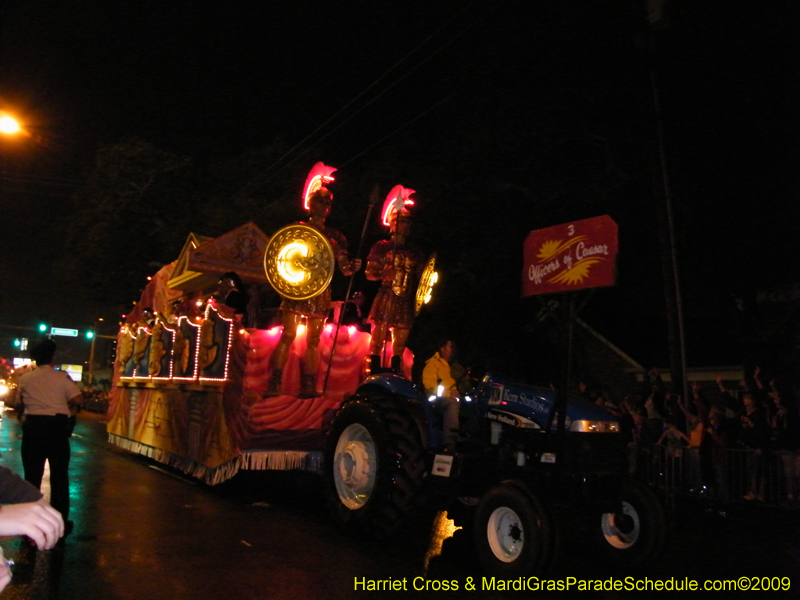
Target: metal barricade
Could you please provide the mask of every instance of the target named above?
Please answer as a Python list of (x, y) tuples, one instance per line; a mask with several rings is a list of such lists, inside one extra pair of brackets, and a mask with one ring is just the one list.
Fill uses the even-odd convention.
[(671, 449), (658, 445), (631, 445), (629, 449), (629, 471), (631, 475), (661, 491), (669, 504), (673, 505), (678, 497), (695, 497), (724, 502), (739, 502), (756, 501), (767, 505), (797, 507), (800, 487), (800, 451), (760, 451), (749, 449), (713, 447), (708, 450), (696, 448)]

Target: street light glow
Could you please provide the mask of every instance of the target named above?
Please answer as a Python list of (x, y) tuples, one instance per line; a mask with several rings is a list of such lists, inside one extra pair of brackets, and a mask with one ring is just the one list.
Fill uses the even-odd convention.
[(13, 118), (7, 115), (3, 115), (5, 116), (0, 117), (0, 132), (7, 134), (14, 134), (20, 131), (20, 127), (17, 121)]

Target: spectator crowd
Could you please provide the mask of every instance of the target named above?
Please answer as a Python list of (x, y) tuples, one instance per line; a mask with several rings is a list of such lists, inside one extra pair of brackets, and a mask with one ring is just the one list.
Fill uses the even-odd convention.
[(629, 444), (631, 472), (653, 483), (660, 481), (678, 491), (697, 494), (723, 502), (737, 500), (766, 502), (794, 506), (798, 502), (800, 467), (800, 419), (797, 399), (788, 395), (773, 378), (765, 381), (760, 367), (756, 367), (751, 376), (731, 387), (717, 375), (715, 388), (703, 389), (697, 381), (692, 383), (688, 400), (667, 390), (657, 370), (653, 369), (648, 373), (641, 391), (614, 402), (603, 393), (589, 391), (585, 384), (579, 385), (582, 395), (602, 406), (618, 417)]

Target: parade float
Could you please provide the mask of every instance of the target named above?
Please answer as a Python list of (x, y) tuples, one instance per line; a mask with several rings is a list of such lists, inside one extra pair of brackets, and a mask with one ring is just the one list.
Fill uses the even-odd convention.
[[(211, 485), (223, 482), (242, 470), (321, 470), (326, 431), (337, 408), (372, 371), (391, 366), (409, 378), (414, 357), (405, 347), (393, 362), (392, 339), (386, 339), (378, 360), (368, 325), (347, 324), (343, 318), (352, 285), (343, 300), (331, 301), (329, 289), (338, 257), (337, 238), (328, 239), (323, 228), (302, 223), (285, 226), (269, 236), (251, 222), (214, 239), (191, 233), (178, 257), (155, 273), (119, 329), (107, 429), (112, 444), (181, 470)], [(284, 309), (280, 314), (295, 315), (293, 334), (286, 344), (286, 324), (247, 318), (248, 307), (236, 307), (222, 281), (233, 276), (245, 288), (275, 289), (285, 303), (297, 304), (327, 293), (330, 306), (321, 320)], [(435, 282), (434, 261), (428, 261), (408, 284), (416, 311), (430, 298), (430, 289)], [(303, 197), (304, 205), (331, 181), (333, 169), (318, 162), (307, 179)], [(383, 212), (408, 201), (408, 191), (398, 185), (386, 199)], [(276, 352), (283, 352), (277, 393), (269, 389), (276, 376)], [(313, 337), (314, 361), (308, 358)], [(394, 258), (387, 256), (389, 272)]]
[[(325, 501), (335, 522), (360, 535), (391, 537), (417, 516), (433, 509), (447, 511), (468, 534), (484, 572), (509, 581), (551, 571), (566, 538), (595, 543), (598, 557), (629, 568), (656, 559), (664, 546), (667, 525), (664, 509), (654, 491), (628, 474), (626, 441), (616, 417), (586, 399), (551, 389), (528, 385), (491, 371), (459, 404), (460, 421), (456, 443), (447, 446), (438, 391), (430, 396), (409, 380), (413, 358), (405, 346), (413, 318), (428, 298), (436, 281), (435, 256), (428, 260), (408, 240), (410, 190), (396, 185), (383, 204), (390, 237), (373, 244), (366, 261), (365, 278), (382, 283), (368, 316), (369, 329), (344, 323), (354, 273), (360, 269), (360, 259), (350, 259), (343, 235), (324, 225), (333, 197), (325, 187), (333, 170), (319, 163), (307, 181), (304, 199), (309, 221), (285, 226), (269, 237), (251, 222), (214, 240), (191, 234), (177, 260), (155, 274), (120, 330), (108, 430), (111, 442), (182, 470), (212, 485), (227, 480), (241, 470), (308, 470), (321, 474)], [(526, 241), (523, 296), (614, 284), (617, 243), (616, 224), (605, 216), (532, 232)], [(281, 295), (280, 324), (260, 328), (246, 291), (260, 285)], [(329, 284), (337, 267), (351, 281), (343, 300), (333, 303)], [(364, 231), (376, 203), (371, 201)]]

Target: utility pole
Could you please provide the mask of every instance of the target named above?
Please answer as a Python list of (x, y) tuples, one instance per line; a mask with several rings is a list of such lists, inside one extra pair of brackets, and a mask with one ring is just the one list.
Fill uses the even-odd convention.
[(88, 383), (89, 388), (93, 390), (93, 382), (94, 360), (95, 354), (96, 342), (98, 335), (98, 324), (103, 321), (103, 318), (97, 318), (94, 323), (92, 333), (90, 348)]
[(95, 334), (91, 340), (89, 363), (88, 385), (91, 390), (93, 387), (93, 372), (95, 351), (95, 347), (97, 335)]
[[(654, 187), (658, 220), (665, 299), (667, 315), (670, 365), (670, 372), (674, 390), (680, 390), (684, 400), (688, 400), (687, 366), (682, 296), (679, 276), (672, 194), (667, 163), (663, 113), (657, 75), (657, 54), (655, 33), (651, 30), (648, 37), (650, 83), (655, 114), (658, 145), (658, 167), (654, 167)], [(662, 29), (668, 27), (669, 21), (664, 12), (666, 0), (648, 0), (647, 4), (648, 14), (652, 29)], [(664, 194), (658, 194), (659, 188)]]

